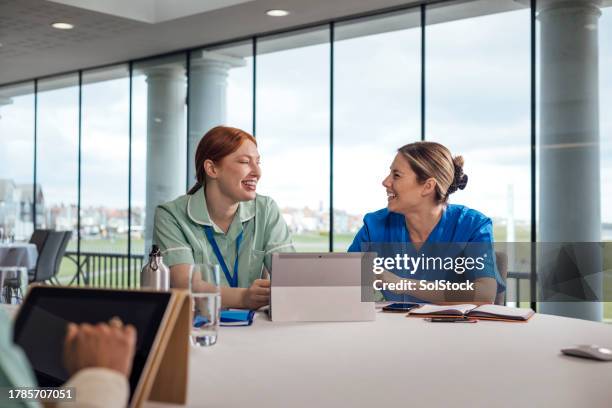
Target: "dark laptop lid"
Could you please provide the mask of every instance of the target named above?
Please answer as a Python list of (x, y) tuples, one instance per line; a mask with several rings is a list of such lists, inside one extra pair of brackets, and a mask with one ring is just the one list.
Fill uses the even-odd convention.
[(31, 289), (15, 320), (14, 333), (14, 340), (25, 352), (34, 370), (39, 386), (46, 387), (58, 387), (69, 379), (63, 363), (63, 346), (68, 322), (95, 324), (101, 322), (107, 322), (116, 315), (126, 324), (131, 324), (137, 329), (137, 340), (131, 375), (129, 379), (130, 387), (130, 401), (139, 381), (171, 296), (170, 292), (154, 292), (124, 291), (100, 289), (60, 288), (38, 286)]

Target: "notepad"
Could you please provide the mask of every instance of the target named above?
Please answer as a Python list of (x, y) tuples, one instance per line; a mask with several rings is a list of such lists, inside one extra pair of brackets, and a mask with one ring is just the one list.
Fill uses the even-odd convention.
[(529, 320), (534, 313), (534, 310), (523, 308), (515, 308), (498, 305), (487, 304), (479, 306), (471, 304), (445, 305), (439, 305), (425, 304), (416, 309), (411, 310), (408, 315), (410, 317), (450, 317), (465, 316), (471, 318), (487, 320), (512, 321), (523, 322)]

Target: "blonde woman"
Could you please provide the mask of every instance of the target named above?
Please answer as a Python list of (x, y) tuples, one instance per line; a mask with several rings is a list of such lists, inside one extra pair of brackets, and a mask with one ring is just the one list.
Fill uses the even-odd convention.
[[(493, 234), (491, 219), (479, 212), (462, 205), (448, 204), (448, 198), (454, 192), (467, 186), (468, 177), (463, 171), (464, 160), (461, 156), (453, 157), (445, 146), (434, 142), (414, 142), (400, 148), (390, 167), (390, 172), (382, 184), (387, 193), (388, 207), (364, 216), (364, 224), (349, 248), (349, 253), (376, 248), (376, 244), (387, 245), (387, 252), (395, 244), (408, 246), (415, 256), (421, 256), (421, 249), (441, 248), (435, 243), (459, 243), (462, 252), (476, 255), (477, 249), (485, 248), (484, 260), (486, 267), (458, 273), (454, 270), (441, 273), (432, 273), (421, 269), (417, 271), (386, 271), (376, 278), (386, 282), (396, 283), (402, 280), (413, 283), (410, 290), (381, 290), (386, 300), (440, 303), (453, 300), (492, 303), (498, 291), (503, 291), (505, 286), (495, 269), (495, 261), (492, 250)], [(430, 289), (432, 285), (422, 285), (421, 281), (440, 280), (440, 276), (447, 282), (468, 282), (474, 286), (469, 290)]]

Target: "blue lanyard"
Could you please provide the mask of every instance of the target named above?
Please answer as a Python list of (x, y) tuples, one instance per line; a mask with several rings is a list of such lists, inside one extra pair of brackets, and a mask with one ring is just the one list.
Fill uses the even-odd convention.
[(212, 227), (207, 225), (208, 226), (204, 226), (206, 236), (208, 240), (211, 245), (213, 250), (224, 273), (227, 280), (231, 287), (238, 287), (238, 276), (239, 254), (240, 245), (243, 237), (243, 232), (241, 231), (236, 240), (236, 256), (235, 260), (233, 273), (233, 277), (230, 275), (229, 270), (226, 264), (219, 248), (213, 235), (213, 231)]

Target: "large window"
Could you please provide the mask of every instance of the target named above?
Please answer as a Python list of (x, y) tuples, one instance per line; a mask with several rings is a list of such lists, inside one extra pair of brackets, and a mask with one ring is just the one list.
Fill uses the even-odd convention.
[(223, 67), (227, 72), (225, 93), (226, 97), (225, 110), (226, 114), (224, 123), (230, 126), (239, 128), (251, 133), (253, 132), (253, 60), (252, 52), (253, 50), (253, 41), (246, 41), (228, 46), (213, 48), (207, 50), (212, 54), (220, 56), (225, 63)]
[[(602, 9), (602, 13), (599, 23), (599, 73), (600, 105), (599, 109), (600, 129), (601, 196), (602, 241), (612, 242), (612, 184), (609, 180), (612, 180), (612, 118), (606, 113), (612, 111), (612, 8), (607, 7)], [(612, 277), (610, 273), (612, 269), (612, 253), (605, 253), (603, 269), (608, 272), (604, 278), (604, 293), (610, 293), (612, 286)], [(607, 296), (604, 311), (604, 318), (612, 320), (612, 303)], [(604, 248), (612, 247), (609, 243)]]
[(131, 214), (131, 224), (130, 228), (131, 242), (131, 250), (133, 254), (139, 254), (144, 257), (146, 251), (144, 237), (145, 233), (146, 187), (147, 151), (147, 87), (146, 76), (141, 72), (134, 70), (132, 80), (132, 160), (131, 177), (130, 181), (131, 187), (131, 200), (130, 204)]
[[(45, 228), (73, 232), (67, 250), (76, 256), (78, 240), (78, 190), (79, 124), (79, 98), (78, 75), (74, 74), (42, 80), (38, 82), (37, 124), (36, 178), (42, 199), (37, 204), (36, 228)], [(77, 271), (75, 264), (63, 262), (58, 278), (64, 283), (69, 282), (75, 275)]]
[[(426, 85), (426, 138), (446, 145), (454, 155), (462, 155), (465, 160), (464, 170), (470, 179), (465, 190), (457, 192), (451, 196), (451, 202), (467, 205), (482, 212), (494, 220), (495, 238), (499, 241), (530, 241), (530, 142), (530, 15), (527, 9), (454, 20), (452, 16), (461, 15), (462, 5), (427, 8), (426, 49), (427, 80)], [(483, 8), (492, 2), (480, 2)]]
[(20, 240), (29, 238), (33, 230), (33, 203), (35, 198), (33, 190), (34, 122), (34, 86), (33, 81), (13, 86), (5, 87), (0, 89), (0, 232), (0, 239), (5, 237)]
[(42, 217), (37, 217), (37, 228), (48, 228), (56, 230), (73, 230), (72, 239), (69, 245), (69, 250), (76, 251), (78, 215), (78, 178), (79, 170), (78, 166), (79, 142), (79, 98), (78, 75), (75, 74), (38, 81), (37, 154), (36, 158), (37, 170), (37, 180), (44, 200)]
[[(495, 241), (509, 243), (498, 248), (508, 256), (508, 264), (511, 272), (529, 272), (531, 255), (528, 245), (518, 245), (513, 243), (530, 241), (531, 223), (531, 175), (530, 88), (530, 11), (526, 9), (489, 14), (493, 1), (480, 1), (463, 4), (427, 8), (426, 46), (426, 139), (444, 144), (454, 154), (464, 157), (464, 171), (469, 177), (468, 185), (451, 196), (450, 203), (462, 204), (480, 211), (493, 219)], [(508, 279), (507, 299), (516, 302), (517, 296), (528, 302), (529, 283), (524, 279), (522, 285), (514, 279)]]
[(362, 226), (363, 215), (386, 206), (386, 193), (381, 184), (386, 176), (397, 149), (404, 144), (420, 140), (421, 45), (420, 14), (417, 10), (369, 19), (360, 20), (336, 26), (334, 52), (334, 251), (346, 251), (358, 229)]
[(612, 180), (612, 117), (606, 113), (612, 111), (612, 7), (607, 7), (602, 9), (602, 13), (599, 23), (599, 59), (600, 63), (599, 70), (600, 108), (600, 136), (601, 144), (600, 148), (601, 160), (601, 177), (602, 240), (607, 241), (612, 241), (612, 183), (609, 181)]
[[(364, 214), (386, 207), (386, 195), (381, 183), (399, 146), (424, 138), (447, 145), (454, 155), (463, 155), (469, 182), (466, 189), (451, 196), (451, 202), (475, 208), (493, 219), (495, 239), (499, 242), (530, 242), (534, 220), (550, 226), (531, 214), (544, 201), (532, 202), (532, 176), (536, 175), (535, 197), (552, 193), (538, 189), (546, 166), (545, 153), (550, 146), (562, 154), (584, 147), (580, 144), (557, 144), (554, 137), (544, 144), (545, 123), (536, 122), (535, 166), (531, 160), (531, 69), (536, 68), (536, 110), (541, 118), (570, 120), (562, 112), (593, 115), (593, 84), (597, 85), (599, 109), (599, 140), (597, 144), (600, 165), (588, 160), (589, 181), (600, 186), (602, 240), (612, 241), (612, 140), (612, 121), (606, 113), (612, 105), (612, 11), (604, 7), (597, 24), (572, 25), (562, 21), (563, 13), (553, 16), (541, 7), (535, 34), (537, 56), (532, 68), (530, 12), (526, 2), (507, 0), (476, 0), (438, 3), (243, 40), (220, 46), (206, 46), (140, 61), (0, 87), (0, 235), (12, 234), (17, 239), (28, 239), (34, 227), (73, 231), (73, 239), (68, 248), (72, 262), (63, 264), (60, 279), (68, 283), (77, 271), (76, 261), (99, 262), (95, 269), (106, 275), (100, 261), (105, 254), (124, 259), (132, 255), (131, 284), (137, 284), (139, 260), (150, 248), (155, 206), (183, 194), (194, 182), (194, 158), (196, 145), (209, 128), (222, 124), (241, 128), (257, 136), (264, 171), (257, 191), (276, 200), (300, 251), (328, 251), (333, 234), (333, 251), (345, 251), (361, 226)], [(550, 74), (572, 68), (572, 60), (556, 60), (542, 42), (562, 47), (577, 36), (560, 39), (540, 28), (573, 28), (590, 40), (596, 35), (599, 76), (589, 75), (563, 87), (548, 87), (562, 96), (547, 106), (543, 93), (556, 77)], [(510, 256), (511, 279), (508, 286), (509, 299), (529, 300), (529, 282), (523, 274), (532, 266), (523, 246), (516, 246)], [(582, 123), (583, 131), (557, 132), (556, 137), (591, 137), (597, 133)], [(589, 96), (581, 99), (571, 93), (588, 82)], [(606, 254), (604, 269), (610, 269), (612, 258)], [(76, 254), (79, 235), (81, 256)], [(560, 175), (565, 168), (547, 174)], [(600, 180), (592, 170), (598, 166)], [(556, 196), (555, 203), (567, 204)], [(596, 123), (592, 115), (586, 123)]]
[(188, 188), (195, 183), (195, 169), (194, 158), (197, 145), (205, 133), (212, 128), (219, 125), (225, 125), (242, 129), (253, 134), (253, 73), (252, 40), (227, 46), (193, 51), (190, 55), (189, 86), (189, 99)]
[[(82, 90), (81, 182), (81, 252), (84, 258), (96, 253), (102, 256), (109, 254), (128, 255), (128, 206), (129, 130), (129, 72), (126, 65), (116, 67), (84, 72)], [(127, 261), (118, 262), (112, 257), (106, 257), (107, 271), (100, 271), (90, 268), (87, 279), (96, 279), (109, 285), (126, 285)]]
[(82, 234), (81, 252), (122, 253), (127, 254), (128, 166), (129, 140), (129, 80), (127, 66), (121, 66), (116, 68), (96, 71), (88, 71), (83, 74), (82, 103), (82, 133), (81, 152), (82, 160), (81, 175), (81, 221)]
[(327, 251), (329, 247), (329, 189), (330, 67), (330, 54), (329, 31), (326, 27), (284, 36), (260, 39), (257, 44), (257, 91), (256, 132), (262, 160), (262, 177), (258, 187), (259, 192), (274, 198), (294, 235), (294, 241), (299, 251)]

